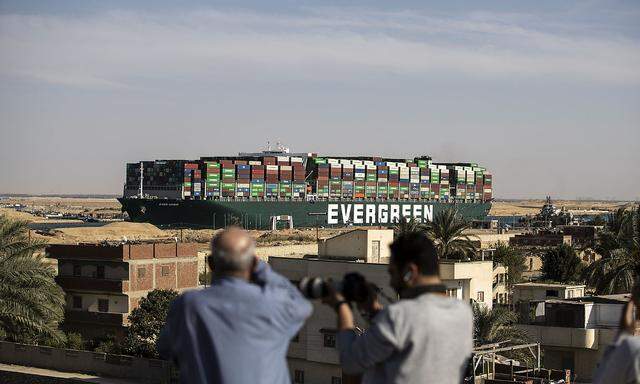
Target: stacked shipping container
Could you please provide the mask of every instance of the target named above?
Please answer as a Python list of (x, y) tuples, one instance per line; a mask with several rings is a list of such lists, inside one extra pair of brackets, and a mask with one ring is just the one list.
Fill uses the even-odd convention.
[[(304, 199), (309, 192), (322, 199), (405, 200), (429, 200), (471, 202), (488, 201), (492, 199), (492, 176), (484, 168), (472, 163), (454, 164), (437, 164), (428, 159), (417, 159), (413, 161), (385, 161), (379, 158), (365, 159), (326, 158), (312, 157), (307, 159), (291, 156), (265, 156), (261, 158), (219, 158), (190, 162), (182, 160), (143, 162), (143, 188), (151, 189), (158, 188), (181, 190), (183, 199)], [(126, 189), (140, 188), (140, 163), (131, 163), (127, 166)]]

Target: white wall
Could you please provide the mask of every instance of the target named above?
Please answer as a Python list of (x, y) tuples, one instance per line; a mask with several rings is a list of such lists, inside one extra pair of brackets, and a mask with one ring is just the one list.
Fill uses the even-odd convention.
[(71, 310), (81, 310), (73, 307), (73, 296), (82, 296), (82, 311), (98, 312), (98, 299), (109, 299), (109, 313), (128, 313), (128, 297), (124, 295), (90, 294), (86, 293), (76, 293), (70, 292), (66, 294), (66, 309)]

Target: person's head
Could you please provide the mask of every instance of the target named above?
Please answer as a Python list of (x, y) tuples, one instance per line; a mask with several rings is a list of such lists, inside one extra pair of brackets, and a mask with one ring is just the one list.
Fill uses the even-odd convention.
[(388, 269), (390, 276), (390, 286), (399, 293), (406, 288), (415, 286), (431, 282), (435, 283), (439, 282), (439, 269), (437, 252), (433, 242), (423, 232), (409, 232), (411, 233), (400, 234), (393, 242), (390, 246), (391, 256)]
[(249, 280), (253, 270), (257, 261), (255, 254), (255, 242), (246, 231), (239, 228), (230, 228), (222, 231), (215, 235), (211, 242), (211, 255), (208, 260), (212, 272), (215, 277), (228, 276), (238, 277)]

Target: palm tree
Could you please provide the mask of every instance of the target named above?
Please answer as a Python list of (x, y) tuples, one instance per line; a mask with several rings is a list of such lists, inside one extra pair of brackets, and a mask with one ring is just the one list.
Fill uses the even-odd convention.
[[(523, 330), (516, 327), (518, 318), (517, 314), (504, 307), (498, 307), (490, 309), (484, 305), (474, 302), (472, 307), (473, 311), (474, 327), (473, 331), (474, 345), (477, 347), (488, 344), (502, 343), (517, 344), (525, 344), (531, 342), (529, 335)], [(505, 356), (521, 361), (529, 365), (533, 363), (534, 357), (525, 349), (506, 352), (504, 352)]]
[(432, 223), (427, 223), (426, 228), (427, 235), (435, 242), (439, 257), (445, 259), (453, 259), (474, 258), (476, 251), (476, 244), (463, 232), (471, 226), (460, 216), (455, 208), (451, 207), (436, 214)]
[(14, 341), (33, 343), (45, 339), (59, 341), (64, 341), (64, 334), (57, 328), (64, 315), (64, 293), (54, 280), (54, 270), (44, 262), (44, 255), (33, 255), (44, 246), (43, 242), (30, 239), (28, 235), (29, 230), (26, 222), (11, 220), (4, 216), (0, 215), (0, 336)]
[(498, 241), (493, 257), (493, 262), (501, 264), (507, 268), (507, 277), (506, 286), (508, 291), (510, 291), (511, 287), (522, 279), (522, 274), (526, 268), (525, 263), (526, 259), (520, 250), (507, 244)]
[(597, 294), (625, 293), (630, 292), (640, 273), (640, 205), (633, 212), (620, 209), (611, 216), (606, 228), (599, 236), (597, 249), (603, 257), (585, 268), (582, 276), (589, 285), (595, 287)]
[(403, 216), (394, 228), (394, 234), (396, 237), (401, 234), (405, 234), (409, 233), (425, 231), (427, 227), (425, 225), (418, 221), (413, 217), (408, 218)]

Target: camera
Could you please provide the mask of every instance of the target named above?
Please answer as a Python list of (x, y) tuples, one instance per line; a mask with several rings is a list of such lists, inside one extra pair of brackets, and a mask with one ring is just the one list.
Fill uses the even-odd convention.
[(362, 274), (355, 272), (344, 274), (343, 280), (336, 282), (327, 280), (320, 277), (305, 277), (298, 283), (298, 288), (307, 299), (320, 299), (329, 295), (329, 283), (336, 290), (342, 293), (346, 301), (352, 302), (363, 303), (368, 300), (371, 291), (365, 278)]

